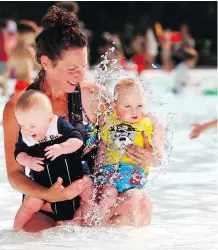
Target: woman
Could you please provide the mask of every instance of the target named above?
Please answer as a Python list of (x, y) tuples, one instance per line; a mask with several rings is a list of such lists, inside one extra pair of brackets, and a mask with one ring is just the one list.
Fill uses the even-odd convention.
[[(44, 29), (36, 39), (36, 56), (43, 69), (39, 74), (37, 80), (30, 88), (40, 89), (48, 96), (52, 104), (54, 114), (61, 116), (66, 116), (70, 121), (72, 119), (67, 100), (76, 87), (78, 82), (81, 90), (81, 100), (84, 119), (86, 116), (86, 122), (94, 124), (104, 118), (101, 114), (104, 114), (110, 102), (110, 98), (103, 98), (99, 99), (95, 98), (100, 92), (106, 92), (98, 85), (84, 81), (84, 72), (87, 62), (87, 42), (79, 27), (75, 14), (67, 12), (57, 7), (52, 7), (44, 17), (42, 21)], [(16, 162), (13, 155), (15, 144), (18, 138), (19, 127), (14, 114), (14, 108), (20, 94), (15, 94), (6, 105), (3, 117), (6, 163), (8, 178), (12, 187), (28, 196), (31, 196), (51, 202), (62, 201), (75, 198), (81, 193), (86, 186), (85, 178), (72, 182), (72, 184), (64, 188), (60, 188), (62, 183), (60, 177), (57, 181), (51, 188), (46, 188), (37, 184), (25, 175), (23, 167)], [(151, 202), (148, 197), (139, 195), (133, 190), (134, 195), (121, 194), (121, 198), (127, 195), (127, 198), (111, 211), (111, 224), (116, 224), (117, 219), (124, 220), (122, 224), (129, 223), (126, 217), (130, 214), (131, 222), (135, 225), (147, 224), (151, 217)], [(35, 232), (55, 226), (56, 222), (50, 213), (39, 211), (23, 229), (29, 232)], [(145, 150), (137, 148), (129, 148), (130, 157), (137, 160), (140, 164), (148, 164), (143, 160), (146, 156), (146, 161), (154, 162), (154, 158), (150, 153)], [(86, 161), (91, 162), (92, 153), (89, 149), (95, 149), (95, 147), (87, 145), (86, 150)], [(128, 214), (122, 212), (122, 204), (126, 202), (132, 212), (128, 211)], [(134, 216), (134, 207), (140, 208), (140, 213)], [(86, 126), (86, 130), (90, 130), (90, 126)], [(75, 125), (81, 125), (81, 123), (76, 123), (74, 119)], [(96, 111), (100, 111), (100, 118), (98, 114)], [(99, 106), (99, 101), (104, 104)], [(155, 138), (159, 139), (159, 133)], [(78, 115), (76, 119), (80, 120)], [(83, 132), (79, 126), (77, 126), (82, 132)]]

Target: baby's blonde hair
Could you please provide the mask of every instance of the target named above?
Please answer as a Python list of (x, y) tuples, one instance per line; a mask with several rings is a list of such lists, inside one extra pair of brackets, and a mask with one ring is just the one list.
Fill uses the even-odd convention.
[(52, 113), (52, 106), (50, 101), (46, 94), (43, 93), (43, 92), (36, 90), (27, 90), (21, 95), (16, 104), (15, 112), (19, 111), (24, 112), (30, 111), (33, 107), (37, 107), (41, 109), (43, 112), (43, 110)]
[(133, 88), (138, 88), (144, 95), (145, 91), (141, 84), (138, 80), (130, 78), (124, 78), (120, 80), (119, 81), (116, 85), (114, 89), (114, 96), (117, 97), (118, 97), (121, 91), (126, 90)]

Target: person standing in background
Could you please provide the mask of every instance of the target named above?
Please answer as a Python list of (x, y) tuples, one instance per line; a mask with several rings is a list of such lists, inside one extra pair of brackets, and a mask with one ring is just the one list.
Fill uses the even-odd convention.
[(40, 66), (36, 64), (35, 59), (35, 51), (34, 46), (35, 42), (35, 38), (38, 33), (38, 26), (32, 21), (27, 20), (23, 20), (18, 23), (18, 40), (15, 48), (11, 52), (9, 56), (6, 64), (6, 68), (3, 74), (4, 79), (3, 84), (3, 90), (2, 95), (5, 96), (12, 94), (8, 92), (7, 81), (9, 79), (14, 79), (16, 80), (14, 93), (17, 93), (25, 89), (30, 83), (32, 79), (35, 69), (38, 70)]
[(194, 49), (195, 47), (195, 42), (190, 33), (188, 25), (183, 23), (180, 27), (179, 30), (180, 41), (175, 43), (173, 43), (172, 50), (172, 58), (174, 62), (175, 65), (177, 65), (181, 62), (182, 62), (184, 57), (184, 53), (185, 49)]
[(184, 61), (179, 64), (175, 69), (175, 87), (173, 88), (173, 92), (176, 94), (182, 91), (184, 88), (194, 86), (198, 87), (198, 84), (192, 80), (191, 79), (190, 73), (190, 69), (194, 68), (196, 64), (198, 58), (198, 54), (196, 50), (190, 48), (184, 50)]
[(146, 65), (144, 57), (145, 45), (145, 41), (144, 34), (137, 32), (134, 37), (131, 43), (131, 46), (133, 53), (132, 61), (137, 64), (137, 72), (140, 74), (145, 68), (146, 70)]
[(5, 70), (8, 57), (13, 49), (14, 49), (17, 43), (17, 25), (15, 21), (11, 20), (4, 20), (4, 19), (0, 21), (0, 74), (4, 74), (3, 73)]

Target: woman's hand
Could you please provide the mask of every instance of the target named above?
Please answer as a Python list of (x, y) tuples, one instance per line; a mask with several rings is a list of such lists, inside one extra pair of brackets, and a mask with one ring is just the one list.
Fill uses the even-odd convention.
[(84, 175), (84, 177), (80, 179), (75, 181), (66, 187), (63, 187), (62, 182), (63, 184), (63, 179), (59, 177), (58, 176), (57, 182), (50, 187), (47, 192), (46, 199), (47, 201), (52, 202), (56, 202), (61, 201), (70, 200), (81, 194), (82, 192), (86, 187), (87, 189), (87, 179)]
[(153, 113), (146, 113), (145, 116), (151, 120), (153, 127), (152, 140), (152, 144), (153, 148), (157, 148), (156, 149), (160, 148), (164, 145), (165, 137), (165, 129), (163, 125)]
[(153, 125), (153, 126), (152, 147), (149, 143), (147, 136), (142, 131), (142, 135), (144, 139), (144, 143), (143, 148), (141, 148), (135, 145), (128, 145), (127, 148), (127, 153), (130, 158), (135, 161), (136, 161), (139, 166), (143, 168), (147, 167), (151, 167), (157, 165), (160, 160), (162, 159), (163, 155), (163, 146), (164, 142), (165, 134), (164, 126), (160, 123), (156, 116), (151, 113), (147, 113), (145, 116), (150, 119)]
[(131, 145), (127, 145), (127, 155), (138, 164), (138, 166), (142, 167), (143, 168), (152, 166), (156, 164), (157, 163), (157, 159), (156, 158), (154, 153), (153, 155), (153, 149), (151, 145), (149, 144), (148, 137), (144, 134), (146, 133), (142, 132), (142, 135), (144, 139), (144, 147), (142, 148), (132, 144)]

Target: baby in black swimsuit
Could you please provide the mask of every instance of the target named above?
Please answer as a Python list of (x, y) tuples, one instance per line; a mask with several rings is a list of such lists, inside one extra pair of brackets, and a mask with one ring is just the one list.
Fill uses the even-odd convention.
[[(30, 168), (30, 176), (34, 181), (43, 186), (48, 188), (57, 182), (57, 178), (61, 177), (63, 181), (62, 185), (66, 187), (76, 180), (82, 178), (79, 185), (82, 185), (81, 189), (80, 198), (83, 204), (83, 216), (86, 218), (89, 211), (93, 190), (93, 184), (91, 178), (87, 176), (83, 177), (84, 174), (82, 165), (83, 139), (81, 135), (65, 118), (56, 116), (52, 112), (52, 107), (49, 99), (44, 93), (34, 90), (28, 90), (21, 96), (16, 105), (15, 114), (17, 120), (21, 128), (15, 150), (15, 159), (22, 166)], [(25, 197), (23, 202), (16, 215), (14, 225), (14, 230), (20, 230), (30, 220), (33, 215), (41, 209), (54, 213), (56, 217), (56, 221), (61, 220), (70, 220), (81, 214), (81, 207), (77, 208), (78, 197), (71, 200), (49, 203), (37, 198), (29, 197)]]

